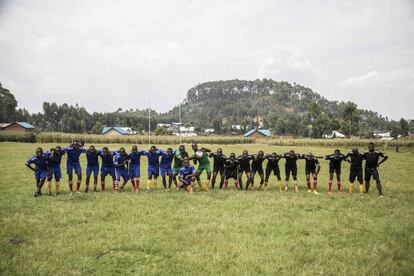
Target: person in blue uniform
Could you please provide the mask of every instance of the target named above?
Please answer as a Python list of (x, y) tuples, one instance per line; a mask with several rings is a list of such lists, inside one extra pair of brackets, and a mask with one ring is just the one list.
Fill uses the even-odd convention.
[(63, 149), (66, 154), (67, 154), (67, 172), (70, 192), (70, 196), (73, 192), (73, 173), (74, 171), (77, 176), (77, 183), (76, 192), (80, 194), (80, 189), (82, 177), (82, 172), (79, 159), (81, 154), (85, 152), (86, 151), (85, 149), (80, 142), (76, 141), (74, 141), (70, 146)]
[[(163, 185), (165, 190), (170, 190), (172, 185), (173, 178), (172, 165), (173, 160), (176, 152), (171, 148), (169, 148), (165, 151), (161, 150), (161, 156), (160, 169), (162, 180)], [(168, 187), (167, 184), (167, 175), (168, 177)]]
[(368, 147), (368, 151), (364, 153), (365, 165), (365, 189), (367, 194), (369, 191), (371, 178), (373, 178), (376, 182), (377, 189), (378, 191), (380, 196), (383, 197), (382, 186), (380, 178), (379, 169), (378, 169), (381, 164), (388, 160), (388, 156), (385, 154), (381, 152), (375, 150), (375, 147), (374, 143), (370, 143)]
[(128, 160), (128, 155), (125, 150), (125, 148), (121, 147), (114, 157), (115, 173), (115, 192), (119, 191), (118, 190), (119, 182), (122, 177), (123, 181), (123, 182), (121, 186), (121, 191), (123, 191), (126, 185), (129, 180), (128, 164), (129, 158)]
[(89, 190), (90, 178), (93, 173), (94, 183), (93, 189), (95, 193), (97, 190), (98, 179), (99, 169), (99, 158), (98, 152), (95, 147), (96, 146), (90, 145), (89, 149), (85, 152), (87, 161), (86, 174), (86, 185), (85, 192), (86, 194)]
[(48, 160), (47, 159), (49, 170), (49, 172), (47, 177), (47, 181), (48, 195), (52, 195), (52, 180), (54, 177), (55, 181), (55, 190), (56, 190), (55, 194), (58, 195), (60, 194), (60, 181), (62, 177), (61, 168), (61, 161), (62, 157), (65, 153), (64, 152), (60, 146), (56, 146), (55, 148), (52, 148), (47, 152), (44, 154), (46, 155)]
[[(34, 174), (36, 182), (36, 190), (33, 194), (34, 197), (38, 197), (42, 195), (41, 191), (46, 179), (48, 173), (47, 156), (43, 153), (43, 149), (41, 148), (37, 148), (36, 153), (29, 158), (25, 163), (25, 165), (33, 171), (34, 171)], [(35, 167), (32, 167), (31, 163), (35, 165)]]
[(113, 185), (115, 188), (115, 168), (113, 160), (114, 158), (114, 152), (110, 151), (107, 147), (103, 147), (102, 150), (98, 150), (98, 154), (101, 158), (101, 162), (102, 161), (100, 174), (101, 178), (101, 190), (105, 192), (105, 179), (107, 175), (111, 176), (113, 181)]
[(153, 188), (156, 189), (157, 187), (157, 179), (159, 175), (159, 162), (160, 156), (163, 154), (155, 147), (157, 146), (151, 146), (151, 147), (148, 151), (144, 152), (148, 159), (148, 176), (147, 187), (146, 192), (150, 192), (151, 182), (152, 180), (153, 184)]
[(131, 149), (131, 151), (128, 156), (129, 160), (129, 175), (133, 188), (135, 188), (135, 192), (139, 193), (140, 187), (140, 160), (142, 155), (145, 155), (145, 151), (140, 150), (139, 151), (137, 146), (133, 145)]
[(179, 170), (178, 181), (179, 179), (179, 184), (177, 188), (179, 190), (184, 190), (190, 193), (192, 193), (194, 189), (194, 184), (196, 175), (196, 171), (194, 167), (190, 165), (190, 161), (186, 158), (183, 163), (183, 167)]

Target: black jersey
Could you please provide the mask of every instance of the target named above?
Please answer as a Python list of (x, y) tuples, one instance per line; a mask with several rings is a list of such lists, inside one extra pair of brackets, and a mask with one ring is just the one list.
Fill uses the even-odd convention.
[(318, 159), (314, 158), (316, 157), (311, 157), (308, 156), (304, 157), (306, 164), (305, 166), (306, 170), (313, 171), (315, 171), (318, 166), (319, 168), (319, 163)]
[(246, 157), (240, 156), (236, 159), (238, 160), (240, 169), (250, 169), (250, 162), (252, 159), (252, 155), (251, 157), (250, 155)]
[(297, 160), (302, 158), (302, 155), (298, 154), (294, 154), (292, 155), (288, 153), (287, 154), (283, 154), (281, 158), (285, 158), (286, 160), (285, 167), (293, 168), (297, 167)]
[(346, 160), (345, 155), (342, 154), (338, 155), (333, 154), (335, 155), (331, 155), (325, 156), (325, 159), (330, 161), (329, 166), (331, 167), (329, 168), (334, 168), (338, 169), (341, 168), (342, 161)]
[(365, 152), (364, 154), (364, 158), (366, 161), (366, 165), (365, 163), (366, 168), (370, 168), (370, 169), (379, 167), (378, 166), (378, 165), (380, 157), (381, 157), (385, 158), (386, 156), (384, 153), (376, 151), (372, 151), (374, 152)]
[(271, 156), (266, 156), (266, 158), (268, 161), (266, 167), (267, 168), (278, 168), (279, 166), (279, 162), (282, 157), (278, 155), (278, 156), (275, 157), (275, 158)]
[(226, 160), (226, 158), (223, 154), (211, 153), (209, 155), (210, 158), (213, 158), (213, 168), (219, 170), (224, 168), (224, 164)]
[(258, 169), (262, 168), (262, 165), (265, 159), (266, 159), (265, 156), (253, 155), (252, 156), (252, 165), (251, 163), (252, 169)]
[(239, 166), (239, 162), (238, 159), (235, 159), (233, 160), (229, 158), (225, 160), (224, 167), (227, 170), (225, 171), (230, 171), (237, 170), (238, 166)]
[(360, 153), (356, 153), (350, 152), (344, 157), (349, 158), (350, 158), (351, 167), (351, 171), (362, 171), (362, 166), (364, 158), (364, 155)]

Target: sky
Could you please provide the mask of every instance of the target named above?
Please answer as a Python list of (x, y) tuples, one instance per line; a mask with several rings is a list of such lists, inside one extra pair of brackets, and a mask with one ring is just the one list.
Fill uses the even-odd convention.
[(144, 108), (150, 107), (161, 112), (167, 111), (184, 99), (187, 91), (197, 84), (208, 81), (235, 79), (253, 80), (265, 78), (301, 84), (331, 100), (353, 101), (361, 108), (374, 110), (393, 119), (414, 119), (414, 1), (410, 0), (326, 0), (322, 1), (268, 0), (183, 0), (165, 1), (118, 0), (0, 0), (0, 82), (16, 96), (20, 106), (34, 112), (42, 111), (42, 101), (75, 104), (86, 107), (88, 111), (110, 112), (117, 109)]

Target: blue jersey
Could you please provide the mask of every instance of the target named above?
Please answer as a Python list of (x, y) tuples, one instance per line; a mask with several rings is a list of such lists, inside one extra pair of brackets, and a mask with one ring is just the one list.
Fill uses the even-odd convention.
[(54, 167), (58, 167), (61, 165), (61, 161), (63, 154), (64, 156), (64, 151), (48, 151), (44, 154), (46, 155), (48, 159), (47, 161), (49, 166)]
[(76, 148), (70, 147), (66, 147), (68, 148), (64, 148), (64, 152), (66, 152), (67, 156), (67, 161), (71, 163), (75, 164), (79, 163), (79, 158), (81, 154), (85, 152), (85, 148), (84, 147)]
[(145, 155), (146, 155), (148, 159), (148, 163), (149, 167), (158, 167), (159, 165), (159, 158), (161, 155), (161, 151), (158, 150), (153, 153), (149, 151), (145, 151)]
[[(119, 165), (123, 163), (124, 161), (128, 161), (128, 156), (127, 154), (123, 155), (119, 153), (118, 153), (114, 155), (114, 164)], [(123, 166), (115, 167), (118, 168), (126, 168), (126, 167), (124, 164)]]
[(41, 157), (37, 157), (37, 155), (34, 155), (29, 158), (26, 162), (27, 165), (34, 164), (35, 164), (35, 170), (38, 171), (43, 170), (47, 170), (47, 157), (44, 153)]
[(99, 165), (98, 156), (99, 156), (98, 151), (94, 150), (96, 151), (87, 150), (86, 153), (87, 162), (87, 166), (95, 166)]
[(142, 155), (145, 155), (145, 151), (136, 151), (138, 152), (133, 152), (129, 153), (128, 157), (130, 161), (130, 165), (136, 166), (140, 166), (140, 159)]
[(107, 154), (104, 154), (102, 150), (98, 150), (98, 155), (101, 157), (102, 161), (102, 167), (113, 167), (114, 165), (113, 159), (114, 155), (113, 152), (109, 151), (108, 152)]
[(160, 150), (161, 154), (162, 158), (161, 157), (160, 167), (166, 169), (171, 168), (171, 167), (176, 151), (173, 151), (171, 155), (168, 155), (168, 153), (164, 151)]
[(189, 166), (188, 168), (182, 167), (179, 171), (179, 175), (184, 179), (186, 179), (191, 175), (195, 173), (195, 169), (194, 166)]

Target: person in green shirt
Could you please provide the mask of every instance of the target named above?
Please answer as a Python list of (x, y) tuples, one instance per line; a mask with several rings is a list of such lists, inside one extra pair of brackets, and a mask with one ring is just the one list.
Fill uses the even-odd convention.
[[(209, 158), (209, 154), (211, 150), (206, 148), (200, 147), (195, 142), (191, 145), (194, 152), (192, 158), (195, 166), (198, 162), (198, 165), (196, 173), (196, 178), (199, 188), (200, 189), (204, 189), (205, 191), (209, 191), (209, 185), (211, 177), (211, 168)], [(204, 187), (202, 186), (201, 179), (200, 177), (204, 170), (207, 174), (207, 179), (205, 184)]]
[(174, 162), (172, 171), (173, 173), (173, 180), (176, 187), (177, 187), (178, 184), (177, 177), (181, 168), (183, 167), (183, 161), (190, 156), (188, 154), (186, 151), (184, 145), (180, 145), (177, 151), (175, 152), (174, 157)]

